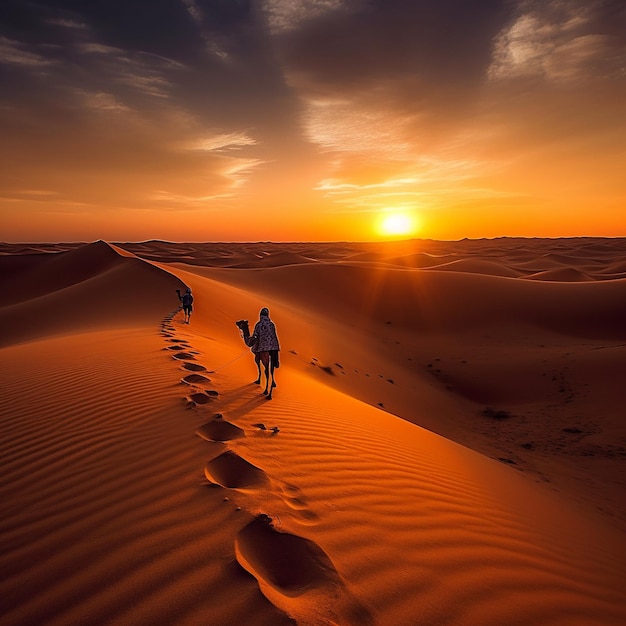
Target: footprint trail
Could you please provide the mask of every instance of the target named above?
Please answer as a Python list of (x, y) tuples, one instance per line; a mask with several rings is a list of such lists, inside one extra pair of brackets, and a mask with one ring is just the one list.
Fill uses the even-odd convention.
[[(307, 608), (307, 612), (318, 615), (320, 623), (332, 624), (338, 615), (348, 616), (348, 624), (367, 626), (373, 622), (370, 612), (351, 596), (331, 560), (318, 544), (302, 536), (277, 530), (270, 515), (257, 512), (256, 517), (237, 533), (233, 547), (238, 565), (256, 580), (260, 590), (268, 600), (287, 615), (300, 612), (301, 608), (293, 612), (293, 599), (298, 598)], [(269, 501), (276, 498), (283, 502), (303, 526), (317, 523), (318, 516), (308, 509), (306, 496), (294, 485), (277, 486), (274, 492), (270, 490), (270, 478), (262, 468), (256, 466), (228, 447), (228, 442), (247, 437), (244, 429), (224, 418), (223, 413), (214, 413), (211, 419), (195, 430), (196, 436), (214, 445), (226, 445), (226, 449), (207, 461), (204, 467), (204, 475), (209, 485), (226, 490), (238, 499), (246, 493), (265, 493), (264, 498)], [(213, 381), (205, 375), (207, 368), (196, 360), (198, 354), (187, 339), (176, 337), (176, 329), (172, 321), (178, 309), (162, 321), (161, 332), (168, 344), (166, 348), (174, 359), (181, 361), (181, 369), (192, 373), (183, 376), (179, 381), (190, 389), (185, 397), (188, 407), (199, 413), (206, 411), (207, 406), (219, 401), (219, 391), (205, 387)], [(250, 425), (259, 442), (265, 438), (279, 435), (280, 427), (259, 422)], [(225, 496), (222, 502), (230, 502), (230, 496)], [(242, 507), (237, 505), (236, 510), (241, 511)]]

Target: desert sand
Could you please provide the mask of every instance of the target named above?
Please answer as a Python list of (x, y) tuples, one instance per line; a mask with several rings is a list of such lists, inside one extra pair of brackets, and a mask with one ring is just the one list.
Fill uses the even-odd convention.
[[(170, 243), (0, 244), (1, 517), (0, 596), (2, 626), (90, 624), (333, 625), (411, 626), (426, 625), (621, 625), (626, 623), (626, 428), (623, 387), (626, 381), (626, 239), (504, 239), (449, 242), (419, 241), (384, 243)], [(242, 318), (254, 323), (262, 306), (268, 306), (282, 345), (274, 399), (268, 401), (254, 381), (257, 367), (234, 322)], [(190, 286), (196, 299), (190, 325), (184, 324), (175, 290)]]

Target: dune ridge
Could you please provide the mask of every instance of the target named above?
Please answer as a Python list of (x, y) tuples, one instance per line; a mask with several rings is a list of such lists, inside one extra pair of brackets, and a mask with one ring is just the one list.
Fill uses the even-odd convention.
[[(0, 574), (3, 591), (3, 623), (196, 624), (468, 624), (621, 624), (626, 621), (624, 472), (626, 436), (621, 407), (626, 280), (605, 277), (620, 268), (623, 240), (427, 242), (422, 252), (439, 262), (428, 268), (400, 262), (417, 253), (413, 242), (376, 246), (348, 244), (89, 244), (50, 254), (45, 246), (0, 247), (5, 300), (0, 301), (3, 464)], [(252, 382), (257, 371), (233, 321), (255, 315), (268, 304), (281, 337), (282, 355), (274, 399), (269, 403)], [(585, 281), (527, 280), (533, 267), (553, 271), (558, 264), (579, 267)], [(175, 289), (190, 285), (197, 299), (190, 326), (178, 314)]]
[(20, 272), (8, 273), (1, 303), (0, 325), (9, 331), (0, 335), (0, 346), (71, 331), (78, 327), (99, 329), (102, 325), (124, 327), (135, 323), (140, 325), (151, 319), (154, 324), (159, 320), (159, 311), (171, 304), (171, 289), (184, 286), (175, 277), (126, 252), (120, 253), (118, 249), (104, 242), (96, 242), (74, 250), (47, 255), (38, 255)]

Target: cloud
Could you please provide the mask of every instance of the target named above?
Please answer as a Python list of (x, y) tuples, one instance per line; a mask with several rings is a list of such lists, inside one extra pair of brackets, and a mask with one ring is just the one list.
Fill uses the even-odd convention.
[(304, 23), (315, 18), (331, 14), (346, 8), (347, 0), (265, 0), (262, 5), (267, 17), (270, 30), (273, 34), (278, 34), (296, 30)]
[(203, 15), (201, 10), (198, 4), (195, 0), (180, 0), (186, 9), (196, 23), (201, 24), (203, 20)]
[(492, 39), (508, 20), (507, 3), (502, 0), (481, 0), (470, 4), (456, 0), (441, 0), (437, 2), (415, 2), (411, 0), (371, 0), (365, 3), (348, 2), (340, 10), (319, 15), (315, 19), (296, 21), (297, 28), (277, 35), (277, 44), (288, 72), (298, 77), (300, 83), (322, 90), (343, 90), (362, 89), (384, 81), (390, 85), (407, 78), (418, 90), (426, 85), (446, 83), (453, 80), (461, 87), (481, 78), (490, 60)]
[(53, 26), (58, 26), (69, 29), (78, 30), (87, 30), (88, 26), (83, 22), (65, 18), (59, 17), (55, 18), (50, 18), (48, 21), (49, 24)]
[(35, 68), (51, 65), (53, 62), (41, 53), (30, 49), (24, 44), (18, 41), (12, 40), (5, 37), (0, 37), (0, 64), (13, 65)]
[(80, 89), (76, 89), (75, 93), (78, 98), (81, 98), (86, 108), (99, 112), (115, 112), (120, 113), (130, 111), (129, 107), (118, 101), (114, 95), (104, 92), (90, 92)]
[(600, 30), (606, 10), (611, 3), (592, 1), (585, 4), (570, 1), (554, 0), (540, 3), (528, 0), (520, 4), (520, 12), (516, 19), (499, 34), (495, 42), (493, 60), (488, 72), (490, 79), (498, 80), (525, 77), (538, 77), (557, 82), (572, 82), (595, 77), (615, 77), (626, 74), (626, 53), (620, 40), (607, 31)]
[(271, 28), (287, 82), (301, 102), (300, 126), (305, 137), (329, 157), (327, 171), (316, 187), (321, 194), (330, 195), (328, 180), (345, 190), (351, 185), (372, 184), (358, 189), (372, 200), (376, 193), (388, 193), (389, 181), (421, 179), (436, 174), (424, 163), (444, 160), (441, 155), (459, 132), (459, 121), (471, 111), (491, 61), (492, 41), (511, 17), (503, 0), (483, 0), (472, 4), (449, 0), (427, 3), (404, 0), (372, 0), (366, 3), (352, 2), (310, 3), (281, 2), (269, 3), (275, 12)]
[(368, 106), (368, 102), (361, 102), (350, 99), (339, 100), (311, 98), (305, 101), (305, 110), (303, 114), (303, 121), (305, 132), (308, 138), (326, 151), (340, 151), (344, 153), (366, 152), (375, 157), (392, 157), (405, 152), (409, 146), (405, 139), (407, 120), (393, 115), (381, 108)]
[(203, 139), (195, 140), (188, 149), (204, 151), (219, 151), (239, 149), (243, 147), (257, 145), (257, 141), (245, 133), (220, 133)]
[[(341, 10), (318, 15), (311, 20), (295, 20), (290, 31), (276, 34), (275, 39), (286, 80), (303, 103), (304, 114), (302, 118), (308, 137), (323, 137), (323, 130), (311, 131), (315, 119), (323, 117), (330, 126), (344, 125), (346, 132), (337, 135), (347, 138), (354, 123), (344, 112), (352, 108), (357, 117), (387, 118), (389, 127), (394, 116), (398, 126), (406, 126), (408, 118), (413, 121), (413, 135), (421, 137), (457, 133), (458, 121), (473, 114), (474, 105), (484, 97), (486, 79), (544, 76), (563, 81), (589, 76), (623, 72), (625, 66), (623, 38), (609, 30), (606, 16), (618, 3), (595, 0), (585, 3), (567, 0), (513, 3), (495, 0), (470, 3), (448, 0), (432, 3), (391, 0), (384, 2), (373, 0), (366, 3), (345, 3)], [(390, 143), (395, 143), (395, 133), (390, 134)], [(370, 131), (376, 135), (376, 124)], [(323, 146), (330, 142), (324, 137)]]
[(223, 158), (213, 163), (211, 180), (208, 180), (208, 171), (200, 176), (198, 182), (190, 185), (190, 181), (185, 179), (174, 186), (154, 190), (146, 197), (154, 207), (166, 210), (178, 210), (182, 207), (187, 210), (201, 209), (203, 210), (222, 209), (224, 204), (214, 205), (215, 201), (236, 198), (248, 182), (248, 175), (262, 163), (257, 159), (234, 158)]
[[(525, 161), (532, 162), (532, 154), (554, 155), (556, 147), (580, 143), (587, 127), (592, 135), (601, 131), (602, 122), (594, 120), (600, 110), (620, 128), (616, 113), (584, 93), (590, 80), (607, 79), (607, 86), (596, 95), (604, 103), (625, 68), (623, 34), (611, 29), (608, 14), (619, 15), (618, 2), (599, 0), (582, 3), (572, 0), (466, 3), (448, 0), (436, 3), (373, 0), (367, 3), (349, 3), (316, 12), (296, 11), (294, 3), (285, 3), (285, 27), (276, 22), (272, 31), (287, 82), (301, 101), (300, 122), (304, 135), (328, 157), (326, 170), (315, 185), (318, 193), (347, 208), (384, 206), (392, 197), (401, 202), (429, 205), (460, 192), (473, 199), (527, 197), (511, 179), (518, 162), (525, 162), (522, 171), (531, 178)], [(569, 90), (567, 95), (549, 91), (560, 86)]]
[(406, 154), (404, 160), (390, 161), (374, 161), (364, 157), (341, 157), (335, 162), (331, 177), (318, 182), (317, 191), (325, 195), (344, 210), (359, 211), (374, 211), (390, 206), (397, 208), (414, 208), (427, 209), (436, 206), (443, 198), (458, 194), (461, 188), (472, 196), (492, 197), (498, 195), (509, 195), (490, 188), (481, 189), (473, 182), (479, 173), (484, 175), (488, 165), (480, 161), (438, 158), (433, 156), (415, 155), (411, 159)]

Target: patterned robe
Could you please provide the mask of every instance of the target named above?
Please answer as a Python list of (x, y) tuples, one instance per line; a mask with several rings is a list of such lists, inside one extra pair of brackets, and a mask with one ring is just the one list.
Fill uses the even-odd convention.
[(275, 350), (280, 350), (278, 339), (275, 326), (268, 316), (261, 316), (254, 328), (253, 335), (258, 338), (256, 345), (251, 348), (254, 353), (263, 352), (267, 352)]

